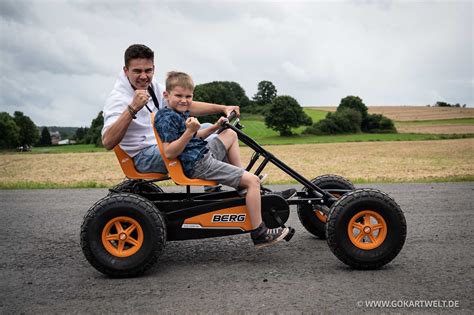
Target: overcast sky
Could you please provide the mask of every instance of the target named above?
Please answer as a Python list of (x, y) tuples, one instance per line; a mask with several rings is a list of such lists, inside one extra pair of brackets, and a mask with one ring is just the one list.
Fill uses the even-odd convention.
[(163, 83), (166, 71), (178, 70), (190, 73), (197, 84), (218, 80), (237, 81), (251, 98), (256, 92), (258, 82), (268, 80), (274, 83), (280, 95), (292, 95), (302, 106), (335, 105), (346, 95), (359, 95), (367, 105), (424, 105), (442, 101), (473, 106), (473, 1), (391, 1), (387, 0), (334, 1), (167, 1), (81, 0), (77, 1), (29, 0), (0, 0), (0, 111), (14, 112), (18, 110), (31, 117), (37, 125), (87, 126), (102, 108), (123, 64), (123, 52), (132, 43), (144, 43), (155, 51), (156, 78)]

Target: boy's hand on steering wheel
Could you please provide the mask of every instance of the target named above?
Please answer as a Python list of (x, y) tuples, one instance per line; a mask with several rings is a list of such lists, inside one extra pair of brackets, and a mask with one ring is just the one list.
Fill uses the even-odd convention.
[(189, 130), (193, 133), (197, 132), (199, 130), (200, 126), (200, 124), (197, 118), (193, 117), (189, 117), (186, 121), (186, 128)]
[(216, 123), (214, 124), (217, 126), (223, 126), (227, 121), (228, 123), (228, 119), (225, 117), (220, 117)]

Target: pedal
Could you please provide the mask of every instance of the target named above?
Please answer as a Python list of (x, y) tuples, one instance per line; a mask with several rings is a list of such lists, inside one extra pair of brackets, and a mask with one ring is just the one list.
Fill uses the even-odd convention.
[(289, 228), (289, 232), (284, 238), (286, 242), (287, 240), (287, 242), (291, 240), (291, 239), (294, 235), (295, 233), (295, 229), (291, 227), (287, 227)]

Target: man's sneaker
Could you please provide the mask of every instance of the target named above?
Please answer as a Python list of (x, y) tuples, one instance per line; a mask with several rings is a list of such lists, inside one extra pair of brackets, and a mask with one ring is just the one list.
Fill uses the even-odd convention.
[(285, 228), (278, 227), (280, 228), (269, 229), (265, 227), (261, 229), (263, 229), (259, 235), (255, 237), (253, 235), (252, 238), (253, 242), (256, 248), (260, 248), (274, 244), (282, 240), (286, 237), (289, 232), (289, 228), (285, 227)]
[(204, 192), (209, 193), (219, 192), (222, 191), (222, 186), (223, 185), (219, 184), (215, 186), (204, 186)]
[(288, 199), (294, 196), (297, 192), (297, 190), (292, 188), (289, 189), (281, 191), (264, 191), (265, 194), (269, 194), (278, 195), (285, 199)]

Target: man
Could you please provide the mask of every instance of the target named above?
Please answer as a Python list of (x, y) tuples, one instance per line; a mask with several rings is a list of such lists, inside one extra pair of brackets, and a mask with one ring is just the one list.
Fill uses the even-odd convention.
[[(103, 110), (104, 124), (102, 131), (102, 143), (109, 151), (118, 145), (133, 159), (137, 171), (144, 173), (156, 172), (161, 173), (168, 173), (158, 149), (148, 109), (142, 110), (145, 105), (153, 111), (158, 111), (148, 90), (151, 89), (157, 98), (160, 108), (167, 106), (167, 102), (163, 95), (164, 87), (153, 79), (155, 69), (154, 62), (154, 53), (149, 47), (139, 44), (134, 44), (127, 48), (124, 55), (124, 66), (116, 82), (112, 91), (107, 99)], [(216, 114), (221, 113), (227, 116), (234, 110), (240, 116), (240, 110), (238, 106), (229, 106), (193, 101), (189, 108), (190, 115), (197, 116)], [(281, 196), (286, 199), (291, 197), (297, 192), (293, 188), (280, 192), (271, 192)], [(235, 134), (229, 133), (222, 139), (230, 142), (234, 141)]]
[[(119, 144), (126, 153), (133, 158), (136, 169), (140, 172), (145, 173), (154, 172), (163, 173), (167, 172), (159, 152), (154, 135), (148, 110), (142, 110), (146, 104), (152, 111), (158, 111), (148, 91), (149, 88), (153, 89), (161, 108), (165, 107), (167, 103), (163, 96), (164, 87), (153, 79), (155, 69), (154, 64), (154, 52), (145, 45), (136, 44), (129, 46), (125, 52), (125, 65), (116, 82), (112, 91), (106, 101), (104, 108), (104, 126), (102, 130), (102, 141), (105, 147), (110, 150)], [(227, 116), (234, 110), (239, 114), (239, 106), (227, 106), (193, 101), (190, 110), (191, 115), (197, 116), (222, 113)]]

